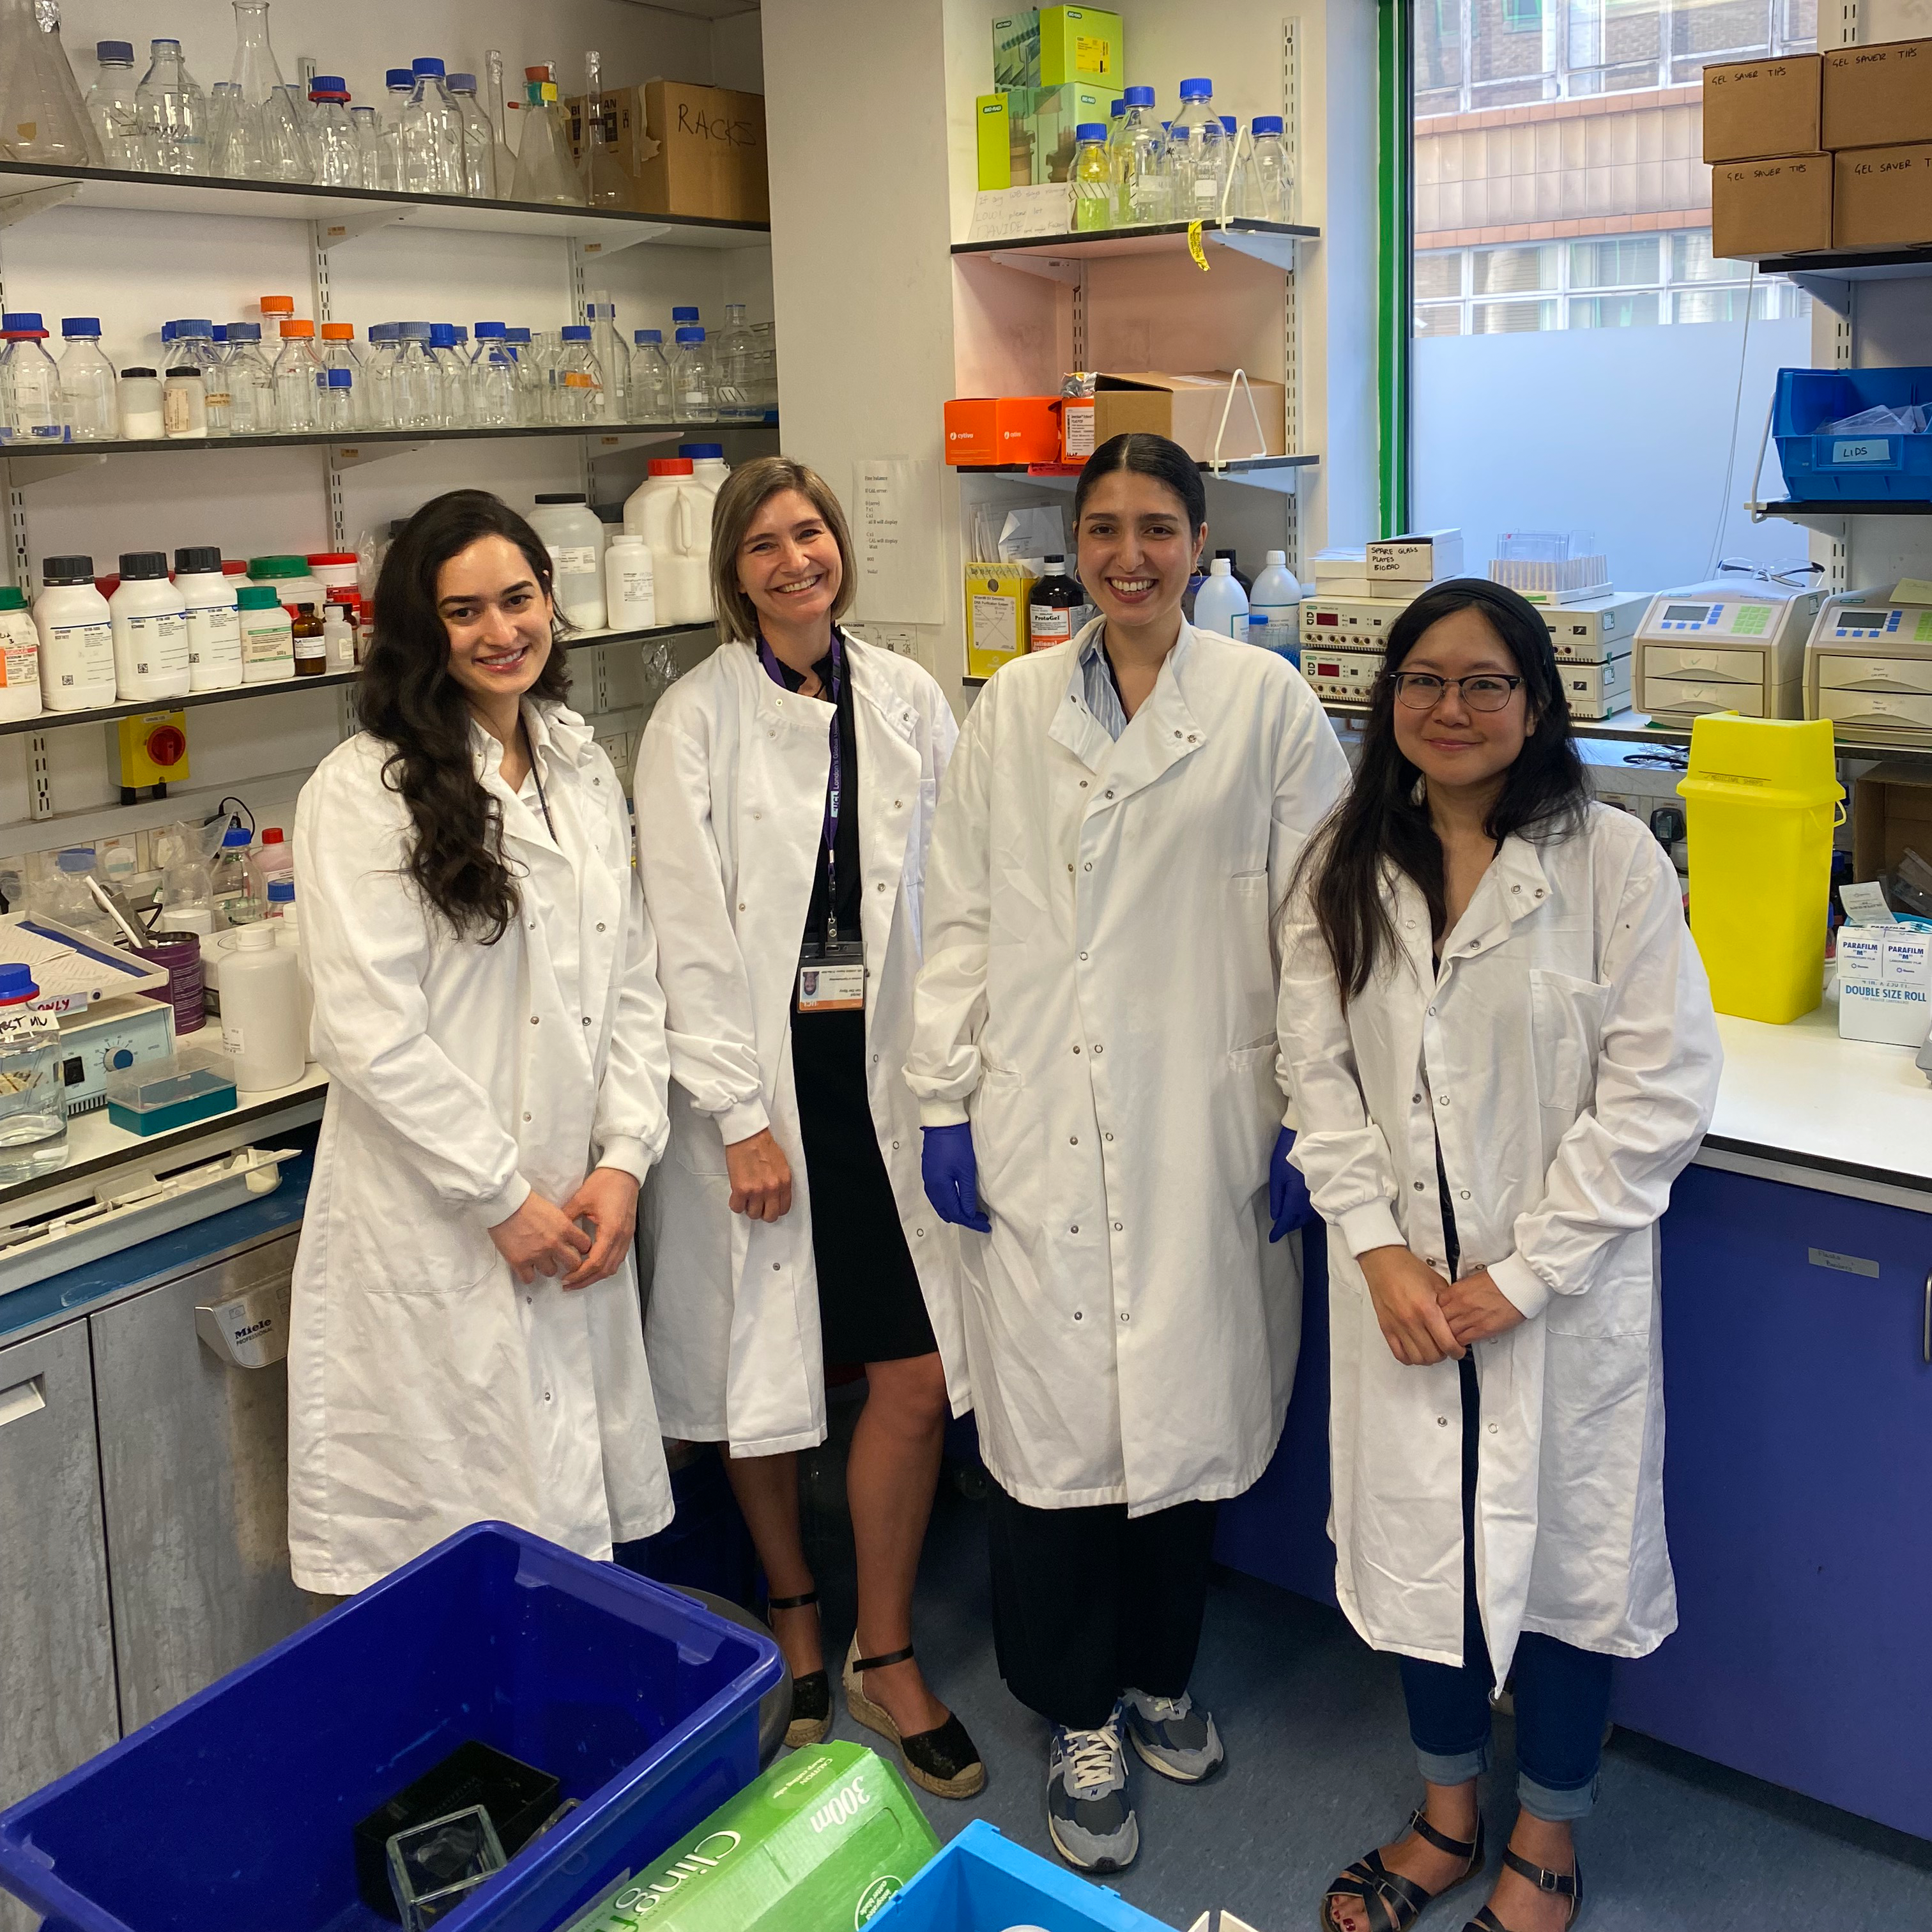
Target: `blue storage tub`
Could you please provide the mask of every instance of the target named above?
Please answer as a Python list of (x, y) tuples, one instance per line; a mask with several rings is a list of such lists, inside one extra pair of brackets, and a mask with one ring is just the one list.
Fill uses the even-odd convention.
[(1827, 436), (1814, 434), (1819, 427), (1877, 406), (1932, 405), (1932, 366), (1911, 366), (1840, 370), (1784, 368), (1778, 374), (1772, 423), (1789, 498), (1793, 501), (1868, 500), (1932, 501), (1932, 433), (1911, 435)]
[(466, 1740), (474, 1738), (560, 1777), (565, 1796), (582, 1801), (566, 1824), (534, 1841), (441, 1925), (452, 1932), (548, 1932), (698, 1824), (758, 1773), (758, 1701), (782, 1670), (776, 1644), (706, 1612), (683, 1595), (499, 1522), (470, 1527), (0, 1816), (0, 1882), (46, 1916), (46, 1932), (367, 1932), (391, 1925), (358, 1901), (351, 1844), (353, 1825)]
[(973, 1822), (942, 1849), (882, 1910), (866, 1922), (866, 1932), (992, 1932), (1014, 1925), (1038, 1926), (1045, 1932), (1172, 1932), (1171, 1928), (1129, 1904), (1112, 1892), (1076, 1876), (1066, 1868), (1008, 1842), (995, 1827), (982, 1819)]

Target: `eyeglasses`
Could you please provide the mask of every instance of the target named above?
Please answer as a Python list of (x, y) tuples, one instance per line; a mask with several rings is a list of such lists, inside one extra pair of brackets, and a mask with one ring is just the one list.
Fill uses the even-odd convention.
[(1497, 712), (1507, 706), (1514, 693), (1524, 682), (1521, 676), (1488, 673), (1448, 680), (1430, 674), (1398, 672), (1391, 679), (1396, 698), (1406, 708), (1423, 712), (1436, 707), (1451, 686), (1459, 689), (1462, 702), (1472, 710), (1484, 712)]

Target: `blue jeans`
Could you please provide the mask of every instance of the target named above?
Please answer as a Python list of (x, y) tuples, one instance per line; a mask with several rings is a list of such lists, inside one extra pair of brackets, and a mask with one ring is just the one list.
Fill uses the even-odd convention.
[[(1515, 1705), (1520, 1804), (1532, 1816), (1551, 1822), (1570, 1822), (1588, 1814), (1594, 1802), (1610, 1698), (1612, 1658), (1527, 1631), (1520, 1639), (1511, 1672)], [(1466, 1355), (1460, 1364), (1462, 1412), (1465, 1629), (1461, 1668), (1402, 1657), (1400, 1667), (1412, 1738), (1424, 1779), (1443, 1786), (1462, 1784), (1491, 1768), (1490, 1694), (1494, 1679), (1478, 1596), (1474, 1556), (1474, 1521), (1480, 1405), (1473, 1357)]]

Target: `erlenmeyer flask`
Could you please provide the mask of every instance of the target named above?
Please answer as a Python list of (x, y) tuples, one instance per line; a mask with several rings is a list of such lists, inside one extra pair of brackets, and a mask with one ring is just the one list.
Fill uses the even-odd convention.
[(0, 152), (16, 160), (64, 166), (100, 166), (104, 158), (60, 38), (58, 0), (4, 0), (4, 19), (0, 19)]
[(238, 35), (237, 53), (231, 78), (236, 89), (236, 123), (228, 159), (241, 164), (228, 170), (253, 178), (302, 184), (312, 182), (315, 173), (303, 128), (285, 88), (268, 35), (268, 0), (233, 0)]
[(583, 106), (581, 153), (579, 164), (585, 201), (592, 207), (623, 207), (629, 202), (627, 180), (615, 147), (616, 122), (614, 104), (608, 104), (601, 82), (601, 52), (594, 50), (586, 52), (586, 88)]
[(531, 80), (525, 83), (527, 104), (511, 198), (518, 202), (581, 205), (584, 200), (582, 186), (560, 128), (556, 89), (553, 82)]

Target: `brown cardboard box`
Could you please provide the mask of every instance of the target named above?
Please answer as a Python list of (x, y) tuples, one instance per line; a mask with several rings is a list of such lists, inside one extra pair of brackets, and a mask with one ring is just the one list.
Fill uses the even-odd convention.
[(1821, 58), (1812, 53), (1772, 60), (1716, 64), (1703, 69), (1702, 132), (1703, 159), (1710, 163), (1808, 154), (1820, 150)]
[[(1099, 375), (1093, 403), (1092, 442), (1087, 452), (1119, 434), (1141, 430), (1168, 436), (1198, 462), (1212, 459), (1230, 376), (1227, 371), (1210, 371), (1193, 375), (1152, 372)], [(1285, 453), (1285, 389), (1281, 384), (1253, 379), (1250, 382), (1263, 435), (1258, 448), (1246, 397), (1238, 387), (1220, 452), (1223, 460)], [(1068, 448), (1070, 460), (1082, 460)]]
[(1832, 244), (1833, 160), (1826, 154), (1718, 164), (1712, 169), (1712, 253), (1721, 259), (1738, 260), (1829, 248)]
[(1848, 150), (1834, 157), (1835, 174), (1833, 223), (1834, 245), (1849, 248), (1932, 243), (1932, 144)]
[[(632, 187), (630, 206), (640, 212), (675, 214), (717, 221), (766, 223), (770, 218), (764, 95), (654, 78), (639, 88), (606, 90), (607, 112), (615, 117), (614, 142)], [(582, 99), (568, 101), (574, 157), (580, 154)]]
[(1835, 49), (1822, 55), (1822, 145), (1828, 151), (1932, 141), (1932, 40), (1922, 39)]
[(1932, 860), (1932, 774), (1921, 765), (1895, 763), (1880, 764), (1853, 783), (1852, 800), (1853, 878), (1862, 882), (1879, 879), (1895, 866), (1908, 845)]

